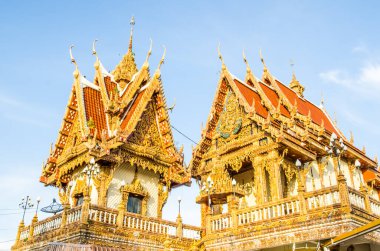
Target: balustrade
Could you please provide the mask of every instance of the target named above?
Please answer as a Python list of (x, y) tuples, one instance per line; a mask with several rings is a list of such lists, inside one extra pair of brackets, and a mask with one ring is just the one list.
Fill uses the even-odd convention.
[(237, 214), (238, 218), (238, 225), (242, 225), (258, 221), (267, 220), (274, 218), (281, 217), (293, 214), (300, 213), (300, 204), (298, 200), (293, 198), (294, 199), (287, 199), (265, 205), (255, 207), (242, 210), (239, 210)]
[(51, 230), (52, 230), (60, 228), (62, 219), (62, 214), (58, 214), (60, 215), (55, 215), (52, 217), (36, 223), (36, 224), (34, 227), (33, 237), (34, 236), (50, 231)]
[(116, 210), (101, 208), (95, 206), (91, 206), (89, 213), (89, 219), (95, 221), (110, 224), (115, 225), (116, 223), (117, 216), (118, 212)]
[(370, 206), (373, 214), (374, 214), (380, 217), (380, 202), (375, 200), (372, 198), (368, 199), (370, 200)]
[(340, 198), (339, 191), (337, 186), (326, 188), (316, 191), (310, 192), (304, 195), (307, 203), (308, 209), (311, 210), (323, 207), (330, 206), (340, 203)]
[(25, 240), (29, 237), (29, 233), (30, 227), (28, 226), (26, 227), (25, 227), (21, 230), (20, 239), (21, 240)]
[(354, 189), (349, 187), (349, 200), (352, 205), (362, 209), (365, 210), (366, 208), (365, 203), (365, 199), (364, 195), (363, 195), (358, 191), (354, 190)]
[(68, 224), (79, 221), (81, 216), (81, 209), (82, 209), (80, 205), (79, 207), (73, 208), (69, 210), (68, 209), (67, 216), (67, 222)]
[(211, 227), (211, 231), (218, 231), (232, 227), (232, 216), (229, 214), (225, 214), (221, 215), (213, 216), (210, 221)]

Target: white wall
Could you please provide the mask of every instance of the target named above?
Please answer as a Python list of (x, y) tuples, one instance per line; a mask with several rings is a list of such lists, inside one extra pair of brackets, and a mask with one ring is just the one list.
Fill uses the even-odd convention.
[[(130, 184), (133, 179), (135, 171), (135, 167), (132, 167), (129, 163), (125, 163), (120, 165), (115, 169), (114, 176), (109, 186), (107, 194), (107, 207), (113, 208), (117, 208), (121, 200), (121, 195), (120, 191), (121, 183), (124, 179), (125, 184)], [(153, 171), (143, 170), (140, 168), (137, 176), (145, 190), (149, 193), (147, 209), (147, 216), (155, 217), (157, 216), (158, 196), (158, 185), (159, 175), (154, 173)]]

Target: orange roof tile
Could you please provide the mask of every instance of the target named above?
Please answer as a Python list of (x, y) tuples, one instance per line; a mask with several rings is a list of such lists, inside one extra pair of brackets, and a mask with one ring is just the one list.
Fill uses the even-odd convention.
[(95, 128), (97, 129), (98, 133), (98, 137), (99, 139), (103, 130), (108, 130), (107, 126), (105, 110), (101, 99), (101, 95), (99, 91), (94, 89), (90, 87), (84, 87), (83, 90), (85, 108), (87, 121), (89, 121), (91, 117), (95, 124)]

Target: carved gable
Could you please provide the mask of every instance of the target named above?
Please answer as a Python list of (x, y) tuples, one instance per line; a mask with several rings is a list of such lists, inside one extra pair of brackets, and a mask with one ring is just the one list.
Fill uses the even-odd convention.
[(157, 124), (156, 114), (155, 107), (151, 101), (147, 106), (147, 107), (136, 127), (136, 129), (129, 138), (129, 142), (133, 143), (158, 151), (163, 151), (162, 144), (160, 133)]

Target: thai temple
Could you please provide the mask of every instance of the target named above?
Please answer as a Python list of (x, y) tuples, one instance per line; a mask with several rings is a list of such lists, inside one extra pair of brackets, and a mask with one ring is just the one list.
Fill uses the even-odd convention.
[[(93, 47), (95, 77), (91, 82), (82, 75), (70, 48), (71, 60), (74, 66), (72, 89), (57, 138), (43, 167), (40, 180), (44, 185), (56, 187), (62, 211), (41, 221), (35, 216), (30, 224), (21, 220), (12, 250), (96, 250), (100, 251), (137, 250), (236, 250), (291, 251), (301, 250), (380, 251), (380, 174), (377, 160), (369, 157), (354, 145), (354, 137), (346, 138), (328, 114), (323, 105), (316, 105), (304, 98), (304, 87), (297, 79), (294, 73), (290, 84), (284, 84), (272, 75), (261, 56), (264, 70), (261, 78), (254, 75), (244, 54), (246, 73), (243, 81), (229, 71), (219, 50), (221, 70), (213, 103), (199, 142), (193, 149), (190, 164), (184, 164), (183, 149), (177, 149), (174, 143), (160, 70), (165, 59), (165, 50), (158, 66), (151, 68), (149, 61), (151, 47), (141, 68), (136, 66), (132, 45), (134, 20), (132, 18), (129, 49), (113, 71), (108, 71), (98, 58), (95, 41)], [(201, 216), (199, 226), (185, 225), (179, 213), (175, 222), (162, 219), (162, 210), (173, 188), (190, 184), (201, 189), (194, 203), (200, 204)]]

